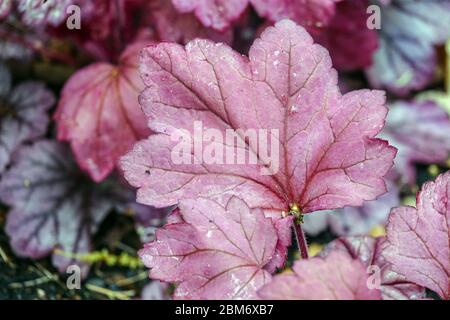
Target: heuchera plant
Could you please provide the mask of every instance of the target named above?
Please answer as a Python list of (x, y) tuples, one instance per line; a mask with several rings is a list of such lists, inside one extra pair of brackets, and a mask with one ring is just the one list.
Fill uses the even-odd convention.
[[(290, 223), (282, 223), (278, 229), (270, 225), (270, 217), (275, 224), (289, 214), (295, 217), (294, 229), (303, 259), (308, 256), (305, 240), (299, 222), (304, 214), (318, 210), (339, 208), (348, 205), (360, 205), (366, 200), (372, 200), (386, 191), (383, 177), (391, 167), (396, 151), (384, 141), (375, 138), (382, 128), (386, 114), (385, 99), (382, 92), (363, 90), (342, 95), (337, 86), (337, 74), (332, 68), (328, 52), (314, 43), (306, 31), (289, 20), (285, 20), (266, 30), (250, 49), (249, 59), (233, 52), (228, 46), (195, 39), (184, 48), (175, 44), (161, 44), (148, 47), (142, 52), (141, 71), (146, 88), (139, 99), (149, 120), (149, 126), (156, 134), (141, 142), (121, 161), (125, 176), (132, 185), (138, 188), (138, 201), (158, 208), (180, 203), (180, 211), (170, 224), (157, 233), (157, 241), (148, 245), (141, 252), (142, 259), (152, 270), (152, 276), (161, 280), (181, 283), (174, 295), (178, 298), (237, 297), (256, 298), (256, 290), (269, 281), (277, 241), (281, 244), (281, 252), (285, 255)], [(169, 135), (181, 127), (194, 136), (191, 126), (195, 120), (200, 120), (208, 126), (224, 131), (229, 128), (278, 128), (280, 132), (281, 156), (279, 171), (266, 175), (261, 175), (261, 168), (271, 170), (270, 165), (263, 155), (258, 154), (259, 163), (255, 165), (178, 165), (168, 160), (174, 144)], [(255, 230), (266, 230), (264, 244), (260, 241), (252, 242)], [(232, 229), (227, 220), (238, 213), (242, 216)], [(246, 153), (257, 152), (251, 144), (245, 141)], [(230, 255), (230, 259), (210, 259), (220, 254)], [(265, 217), (256, 228), (258, 216)], [(278, 268), (283, 265), (283, 259), (275, 264)], [(199, 269), (198, 258), (205, 267)], [(252, 214), (250, 208), (261, 212)], [(158, 182), (162, 179), (167, 182), (163, 185)], [(234, 196), (240, 197), (240, 206)], [(202, 210), (203, 200), (208, 202)], [(213, 239), (222, 236), (227, 240)]]
[[(237, 0), (0, 0), (0, 219), (16, 256), (38, 259), (50, 256), (55, 269), (64, 274), (73, 263), (81, 267), (82, 277), (87, 277), (97, 244), (96, 231), (109, 227), (108, 213), (132, 215), (131, 228), (107, 230), (108, 249), (130, 248), (110, 243), (130, 229), (135, 243), (145, 243), (138, 253), (153, 279), (140, 294), (147, 299), (216, 299), (450, 299), (450, 209), (448, 204), (450, 173), (438, 175), (441, 169), (450, 167), (450, 121), (448, 113), (427, 98), (448, 97), (442, 93), (410, 95), (443, 78), (449, 83), (450, 69), (437, 72), (441, 48), (450, 35), (450, 0)], [(247, 163), (226, 164), (234, 146), (220, 138), (198, 139), (198, 125), (224, 138), (230, 133)], [(79, 8), (80, 30), (66, 26), (67, 8)], [(381, 10), (380, 29), (368, 27), (371, 4)], [(309, 245), (305, 234), (337, 237), (325, 245)], [(247, 133), (252, 130), (268, 133), (266, 150)], [(22, 81), (29, 67), (29, 78), (46, 79), (62, 70), (63, 81)], [(388, 90), (388, 104), (384, 91), (361, 89), (367, 86)], [(424, 173), (437, 178), (422, 185)], [(172, 157), (183, 146), (181, 163)], [(138, 192), (132, 191), (117, 174), (122, 175)], [(198, 158), (208, 152), (213, 162)], [(6, 262), (2, 246), (0, 263)], [(417, 165), (429, 165), (427, 172)], [(416, 205), (412, 196), (418, 189)]]

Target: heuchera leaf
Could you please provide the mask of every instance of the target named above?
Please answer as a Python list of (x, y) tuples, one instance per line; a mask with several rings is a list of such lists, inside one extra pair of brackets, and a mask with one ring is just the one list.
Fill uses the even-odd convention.
[(368, 15), (366, 11), (369, 5), (369, 1), (363, 0), (357, 1), (342, 1), (336, 5), (336, 13), (322, 32), (319, 33), (314, 37), (316, 41), (326, 47), (330, 52), (334, 66), (340, 70), (350, 70), (364, 68), (371, 66), (372, 62), (372, 57), (378, 46), (378, 36), (376, 31), (368, 28), (367, 25)]
[(101, 181), (115, 168), (117, 159), (127, 152), (138, 139), (148, 136), (150, 132), (146, 125), (144, 116), (138, 103), (138, 94), (144, 88), (137, 69), (137, 60), (139, 51), (145, 44), (137, 43), (128, 47), (123, 53), (117, 66), (105, 63), (96, 63), (82, 69), (72, 76), (65, 85), (54, 117), (57, 123), (58, 139), (70, 142), (78, 163), (82, 169), (86, 170), (95, 181)]
[(381, 299), (381, 294), (379, 290), (375, 289), (369, 289), (367, 285), (368, 275), (363, 265), (359, 260), (353, 259), (344, 253), (338, 251), (330, 253), (326, 258), (316, 257), (305, 260), (299, 260), (295, 262), (291, 272), (287, 272), (274, 276), (271, 282), (259, 290), (258, 294), (264, 299), (273, 300), (377, 300)]
[(9, 71), (4, 65), (0, 64), (0, 174), (3, 172), (10, 161), (13, 154), (22, 143), (34, 140), (44, 135), (47, 129), (49, 121), (48, 111), (55, 101), (53, 94), (41, 83), (30, 81), (22, 83), (11, 89), (11, 77)]
[[(383, 177), (392, 165), (395, 150), (384, 141), (374, 138), (382, 128), (386, 114), (384, 93), (377, 91), (362, 90), (341, 95), (337, 85), (337, 76), (327, 51), (314, 43), (305, 30), (287, 19), (269, 28), (255, 42), (250, 51), (250, 60), (232, 51), (228, 46), (204, 40), (191, 41), (186, 47), (164, 43), (146, 48), (142, 56), (141, 73), (147, 87), (139, 99), (149, 119), (151, 129), (160, 133), (136, 144), (132, 152), (122, 158), (121, 165), (128, 181), (138, 189), (138, 202), (159, 207), (174, 205), (184, 199), (211, 198), (225, 205), (232, 195), (239, 195), (252, 208), (258, 207), (279, 213), (288, 210), (291, 203), (297, 203), (304, 213), (353, 205), (361, 205), (364, 200), (372, 200), (386, 191)], [(258, 165), (174, 164), (171, 160), (171, 150), (177, 142), (171, 140), (170, 135), (184, 129), (192, 135), (194, 121), (202, 121), (205, 127), (218, 129), (225, 135), (225, 130), (230, 128), (246, 130), (262, 128), (279, 131), (280, 153), (278, 173), (270, 168), (267, 156), (258, 153), (259, 161)], [(256, 153), (254, 146), (245, 143), (246, 153)], [(265, 169), (273, 175), (261, 175), (261, 169)]]
[(387, 261), (392, 264), (392, 270), (403, 276), (409, 281), (428, 288), (434, 291), (444, 299), (450, 299), (450, 209), (449, 205), (450, 189), (450, 171), (437, 177), (436, 181), (425, 183), (417, 196), (417, 208), (404, 206), (392, 210), (387, 228), (387, 237), (388, 245), (384, 252)]
[(12, 247), (18, 255), (36, 259), (52, 254), (53, 263), (61, 272), (65, 272), (68, 265), (77, 263), (81, 268), (84, 276), (89, 267), (81, 261), (80, 256), (89, 252), (91, 248), (91, 239), (102, 221), (110, 210), (116, 207), (123, 208), (129, 203), (133, 193), (126, 187), (114, 180), (110, 179), (99, 185), (95, 185), (80, 172), (69, 151), (66, 147), (56, 142), (44, 140), (31, 145), (21, 148), (15, 157), (14, 165), (5, 173), (0, 182), (0, 198), (2, 202), (10, 206), (11, 210), (8, 215), (5, 229), (11, 240)]
[(305, 215), (303, 229), (307, 233), (314, 236), (325, 230), (329, 226), (334, 234), (341, 236), (367, 235), (372, 229), (378, 225), (386, 225), (391, 208), (398, 206), (400, 202), (399, 190), (394, 183), (388, 181), (388, 192), (375, 200), (365, 202), (363, 206), (357, 207), (346, 207), (342, 209), (322, 211), (309, 215)]
[(392, 177), (398, 177), (408, 183), (414, 184), (416, 177), (415, 163), (420, 163), (425, 164), (442, 163), (446, 161), (450, 152), (450, 120), (448, 114), (434, 102), (430, 101), (416, 101), (414, 100), (410, 102), (400, 101), (396, 102), (390, 105), (389, 112), (386, 124), (381, 136), (387, 140), (398, 149), (398, 151), (393, 170)]
[(365, 236), (366, 237), (354, 237), (340, 238), (328, 244), (321, 253), (321, 257), (340, 251), (347, 254), (350, 258), (360, 260), (371, 277), (370, 281), (372, 286), (379, 286), (384, 300), (400, 300), (421, 299), (425, 298), (425, 289), (412, 283), (408, 283), (403, 277), (391, 270), (390, 265), (382, 254), (386, 246), (386, 241), (384, 237), (373, 238)]
[(405, 95), (414, 90), (420, 90), (427, 86), (433, 78), (437, 61), (435, 46), (444, 43), (450, 35), (450, 0), (413, 1), (409, 0), (393, 0), (388, 4), (381, 7), (381, 29), (379, 30), (380, 44), (378, 51), (374, 54), (374, 63), (367, 71), (368, 78), (373, 86), (377, 88), (386, 88), (398, 95)]
[(233, 36), (232, 30), (221, 32), (203, 26), (196, 18), (193, 14), (185, 14), (177, 12), (173, 6), (171, 0), (154, 0), (149, 3), (149, 9), (148, 11), (155, 25), (158, 34), (161, 40), (174, 42), (185, 43), (196, 38), (203, 38), (210, 39), (214, 41), (223, 42), (231, 44)]
[(176, 9), (181, 13), (194, 13), (195, 15), (205, 27), (212, 28), (221, 31), (223, 31), (228, 28), (233, 21), (237, 20), (246, 8), (248, 4), (248, 0), (218, 0), (214, 1), (204, 0), (171, 0)]
[(190, 201), (185, 201), (181, 204), (179, 213), (163, 228), (157, 231), (156, 241), (147, 244), (139, 253), (145, 265), (151, 269), (150, 274), (152, 278), (179, 284), (174, 293), (175, 299), (255, 299), (257, 290), (271, 279), (271, 275), (265, 268), (273, 257), (277, 244), (277, 231), (271, 218), (266, 218), (261, 210), (257, 209), (251, 210), (241, 199), (233, 197), (225, 207), (211, 200), (203, 198)]

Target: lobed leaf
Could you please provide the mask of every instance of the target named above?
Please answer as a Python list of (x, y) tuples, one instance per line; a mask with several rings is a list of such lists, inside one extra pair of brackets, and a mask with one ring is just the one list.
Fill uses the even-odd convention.
[(53, 262), (60, 272), (65, 272), (68, 266), (74, 264), (80, 266), (82, 272), (85, 277), (89, 267), (83, 260), (83, 256), (90, 251), (92, 244), (92, 237), (107, 214), (114, 208), (123, 209), (128, 207), (139, 210), (150, 210), (142, 208), (136, 208), (131, 199), (132, 193), (128, 188), (114, 180), (110, 179), (96, 186), (80, 173), (69, 151), (65, 146), (53, 141), (42, 140), (32, 145), (21, 148), (15, 157), (14, 165), (5, 173), (0, 182), (0, 197), (1, 201), (11, 207), (7, 220), (5, 229), (11, 240), (11, 245), (17, 255), (37, 259), (51, 254)]
[(233, 197), (225, 207), (209, 199), (201, 198), (194, 201), (184, 201), (180, 206), (180, 212), (171, 218), (169, 223), (156, 233), (156, 241), (146, 244), (139, 254), (147, 267), (151, 268), (150, 274), (152, 278), (178, 284), (173, 298), (181, 299), (255, 299), (257, 290), (270, 280), (271, 276), (265, 267), (269, 264), (275, 253), (278, 239), (277, 231), (272, 219), (265, 217), (261, 210), (251, 210), (241, 199)]
[(8, 69), (4, 65), (0, 64), (0, 175), (10, 162), (13, 154), (23, 143), (36, 140), (41, 137), (46, 133), (49, 121), (48, 110), (55, 104), (55, 99), (52, 93), (41, 83), (33, 81), (29, 81), (21, 83), (13, 88), (11, 82), (11, 76)]
[[(225, 205), (233, 195), (240, 196), (250, 207), (279, 212), (289, 210), (289, 204), (297, 202), (303, 213), (352, 205), (360, 205), (366, 200), (372, 200), (386, 191), (383, 177), (392, 165), (395, 150), (384, 141), (374, 138), (383, 127), (386, 114), (384, 93), (377, 91), (361, 90), (342, 95), (338, 90), (336, 72), (332, 67), (328, 52), (313, 41), (306, 31), (289, 20), (285, 20), (267, 29), (253, 45), (248, 59), (232, 51), (228, 46), (204, 40), (195, 40), (184, 47), (174, 44), (163, 43), (145, 48), (141, 60), (141, 73), (147, 89), (140, 95), (140, 102), (149, 120), (149, 127), (158, 134), (136, 144), (133, 150), (120, 161), (128, 182), (138, 188), (138, 202), (158, 207), (167, 207), (186, 199), (211, 198)], [(193, 121), (201, 121), (205, 127), (218, 129), (225, 136), (226, 129), (258, 129), (279, 130), (279, 170), (274, 170), (267, 156), (259, 152), (241, 136), (246, 155), (256, 154), (258, 161), (255, 165), (249, 164), (222, 165), (218, 164), (174, 164), (171, 160), (171, 151), (177, 143), (169, 137), (182, 130), (189, 133), (193, 142)], [(209, 144), (204, 142), (203, 149)], [(265, 171), (270, 175), (260, 174)]]

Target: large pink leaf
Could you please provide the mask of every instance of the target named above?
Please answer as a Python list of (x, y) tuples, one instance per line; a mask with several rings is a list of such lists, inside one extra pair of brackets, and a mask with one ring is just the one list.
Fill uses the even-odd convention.
[(265, 268), (274, 255), (277, 243), (277, 232), (273, 222), (270, 218), (266, 218), (261, 210), (252, 210), (241, 200), (237, 198), (232, 198), (225, 208), (212, 200), (202, 198), (195, 201), (186, 201), (181, 204), (180, 211), (170, 223), (158, 231), (156, 241), (149, 243), (140, 251), (140, 255), (147, 267), (151, 268), (150, 277), (165, 281), (179, 283), (173, 297), (180, 299), (251, 299), (256, 298), (256, 291), (271, 279), (271, 275)]
[(417, 209), (412, 207), (401, 207), (392, 210), (387, 229), (388, 246), (384, 252), (387, 261), (391, 263), (394, 271), (404, 276), (407, 280), (428, 288), (436, 292), (444, 299), (450, 299), (450, 205), (449, 201), (450, 193), (450, 171), (437, 178), (435, 182), (427, 182), (417, 196)]
[[(146, 88), (139, 99), (149, 119), (151, 129), (160, 133), (136, 144), (132, 152), (122, 158), (121, 163), (127, 179), (132, 185), (139, 188), (138, 197), (139, 202), (158, 207), (165, 207), (176, 204), (181, 200), (208, 197), (224, 204), (234, 195), (241, 197), (251, 207), (265, 208), (266, 213), (272, 209), (279, 213), (289, 209), (289, 204), (296, 202), (304, 213), (318, 210), (360, 205), (366, 200), (372, 200), (386, 191), (383, 177), (392, 165), (395, 150), (387, 142), (374, 138), (383, 127), (386, 114), (384, 93), (377, 91), (361, 90), (341, 95), (337, 85), (337, 76), (327, 51), (314, 43), (306, 31), (289, 20), (285, 20), (267, 29), (250, 49), (250, 60), (232, 51), (228, 46), (204, 40), (194, 40), (185, 47), (166, 43), (148, 47), (143, 51), (141, 69)], [(226, 165), (220, 164), (176, 164), (171, 161), (171, 150), (179, 141), (171, 141), (171, 135), (184, 130), (193, 136), (194, 121), (201, 121), (204, 127), (215, 128), (225, 135), (225, 129), (265, 129), (279, 133), (279, 171), (266, 155), (257, 152), (251, 142), (243, 143), (247, 155), (256, 154), (259, 159), (257, 165), (243, 164)], [(272, 137), (274, 150), (278, 141)]]
[(423, 299), (425, 296), (425, 290), (421, 287), (406, 281), (404, 277), (392, 271), (390, 265), (386, 260), (383, 254), (384, 249), (387, 244), (384, 237), (374, 238), (366, 236), (364, 237), (354, 237), (340, 238), (328, 244), (321, 255), (325, 256), (336, 251), (340, 251), (346, 254), (353, 259), (357, 259), (362, 262), (365, 267), (367, 272), (370, 272), (371, 278), (371, 284), (375, 286), (379, 285), (383, 299), (388, 300)]
[(332, 252), (325, 258), (319, 257), (315, 257), (308, 260), (302, 260), (296, 261), (293, 267), (293, 272), (287, 272), (275, 276), (269, 284), (260, 289), (258, 293), (263, 299), (278, 300), (378, 300), (382, 298), (379, 289), (369, 289), (367, 285), (368, 275), (362, 263), (341, 252)]
[(207, 0), (171, 0), (177, 10), (182, 13), (194, 13), (204, 26), (213, 28), (220, 31), (227, 29), (233, 21), (237, 20), (246, 8), (248, 4), (248, 0), (217, 0), (213, 1)]
[(149, 135), (149, 131), (145, 123), (145, 118), (138, 103), (138, 94), (144, 88), (137, 69), (137, 62), (139, 51), (145, 44), (138, 43), (131, 46), (123, 53), (117, 66), (105, 63), (95, 63), (79, 71), (71, 77), (64, 87), (55, 117), (58, 127), (58, 139), (70, 142), (80, 167), (87, 171), (95, 181), (101, 181), (114, 169), (117, 159), (128, 151), (136, 140)]

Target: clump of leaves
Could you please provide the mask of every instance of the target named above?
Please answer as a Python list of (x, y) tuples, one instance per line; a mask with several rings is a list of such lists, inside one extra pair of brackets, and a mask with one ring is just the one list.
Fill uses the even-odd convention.
[[(138, 189), (138, 200), (145, 204), (162, 207), (180, 203), (180, 217), (184, 221), (193, 214), (186, 206), (194, 201), (198, 205), (203, 198), (227, 209), (237, 196), (247, 205), (230, 206), (243, 215), (240, 220), (242, 235), (230, 237), (228, 229), (214, 217), (207, 218), (206, 229), (216, 227), (219, 233), (229, 239), (252, 240), (256, 230), (269, 228), (270, 220), (245, 224), (246, 219), (259, 220), (246, 206), (259, 211), (268, 218), (281, 219), (283, 213), (292, 212), (299, 218), (304, 214), (326, 209), (333, 209), (349, 205), (360, 205), (367, 200), (372, 200), (386, 191), (383, 177), (391, 167), (396, 151), (385, 141), (375, 138), (383, 127), (386, 114), (384, 93), (377, 91), (361, 90), (342, 95), (337, 85), (337, 76), (327, 51), (314, 43), (306, 31), (289, 20), (285, 20), (264, 31), (251, 47), (248, 59), (232, 51), (228, 46), (204, 40), (196, 40), (183, 47), (173, 44), (160, 44), (146, 48), (142, 54), (141, 73), (147, 87), (140, 97), (140, 101), (149, 120), (149, 127), (158, 134), (136, 144), (133, 150), (122, 159), (122, 167), (129, 182)], [(197, 250), (218, 251), (203, 237), (197, 238), (195, 229), (202, 226), (201, 222), (191, 223), (194, 229), (178, 222), (167, 225), (157, 236), (157, 241), (142, 251), (143, 258), (157, 279), (182, 283), (174, 296), (204, 298), (210, 285), (215, 286), (215, 298), (244, 296), (248, 298), (256, 298), (255, 292), (270, 279), (270, 257), (275, 251), (275, 242), (290, 244), (280, 240), (289, 232), (290, 223), (285, 223), (278, 228), (277, 233), (268, 231), (264, 249), (249, 243), (250, 252), (241, 251), (239, 263), (220, 258), (228, 267), (211, 265), (197, 275), (189, 270)], [(224, 133), (226, 129), (266, 128), (279, 130), (281, 147), (279, 172), (272, 172), (268, 159), (249, 142), (242, 140), (247, 153), (257, 153), (258, 163), (254, 165), (175, 164), (168, 160), (174, 144), (169, 135), (181, 128), (194, 135), (192, 124), (196, 119)], [(303, 236), (297, 220), (295, 229), (301, 246)], [(242, 249), (244, 244), (234, 244), (232, 240), (229, 246)], [(197, 219), (207, 211), (197, 209)], [(261, 175), (262, 170), (270, 171), (271, 175)], [(229, 252), (230, 249), (220, 248), (220, 252)], [(283, 267), (283, 258), (276, 266)], [(212, 211), (224, 212), (218, 207)], [(178, 227), (188, 228), (179, 232)], [(163, 185), (159, 182), (163, 179), (167, 182)]]

